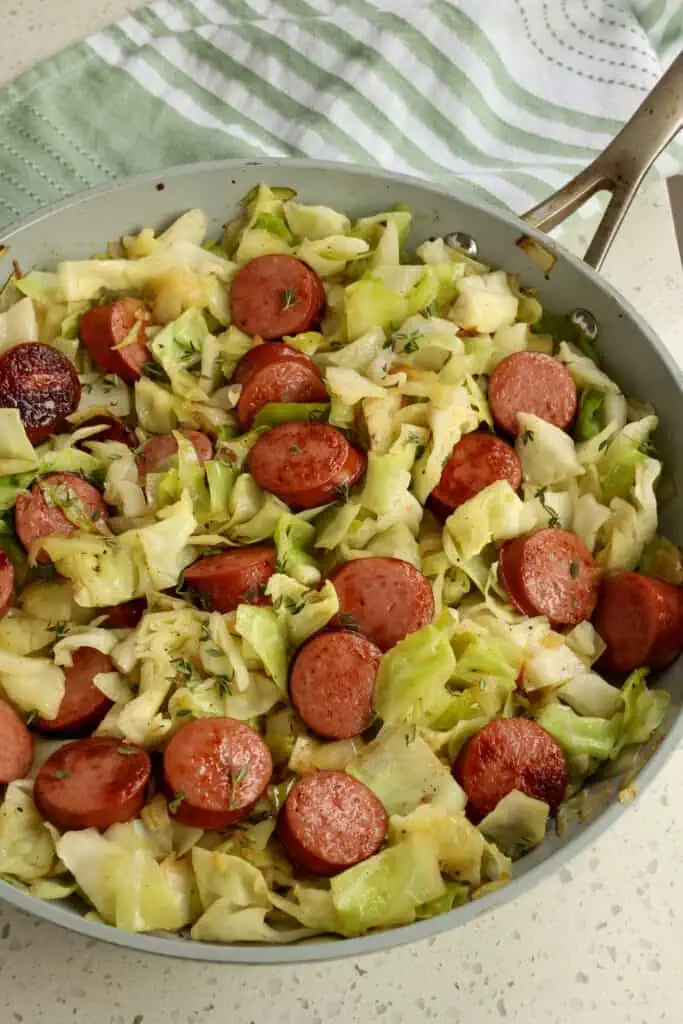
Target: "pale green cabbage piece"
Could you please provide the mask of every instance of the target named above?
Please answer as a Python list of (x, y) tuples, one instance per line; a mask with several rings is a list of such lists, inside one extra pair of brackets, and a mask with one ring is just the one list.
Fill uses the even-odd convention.
[(519, 302), (510, 287), (507, 276), (503, 270), (464, 277), (460, 282), (458, 297), (449, 314), (450, 318), (456, 323), (466, 329), (476, 331), (482, 334), (490, 334), (502, 327), (512, 325), (516, 319)]
[(361, 934), (374, 928), (395, 926), (410, 923), (416, 919), (418, 906), (443, 895), (445, 888), (439, 867), (437, 846), (432, 838), (420, 835), (410, 837), (334, 877), (330, 884), (334, 906), (341, 929), (346, 934)]
[(514, 537), (526, 532), (528, 525), (528, 515), (525, 511), (524, 504), (507, 481), (500, 480), (490, 485), (481, 491), (473, 498), (459, 506), (446, 521), (445, 529), (452, 537), (461, 556), (466, 560), (481, 553), (485, 546), (493, 541), (500, 542)]
[(375, 793), (390, 815), (406, 815), (425, 802), (453, 814), (465, 809), (466, 799), (465, 794), (448, 769), (435, 755), (416, 730), (409, 726), (399, 725), (395, 727), (385, 727), (377, 738), (346, 764), (346, 771), (361, 781)]
[(553, 486), (581, 475), (584, 471), (576, 456), (574, 443), (570, 435), (549, 422), (530, 413), (518, 413), (520, 428), (515, 445), (522, 467), (524, 481), (537, 487)]
[(435, 723), (448, 705), (449, 695), (445, 687), (455, 668), (455, 657), (445, 633), (433, 625), (427, 625), (418, 631), (408, 635), (383, 656), (377, 675), (372, 706), (386, 724), (412, 724), (429, 726)]
[(132, 932), (163, 930), (176, 931), (190, 923), (196, 913), (193, 876), (189, 864), (172, 856), (158, 864), (151, 852), (142, 846), (132, 849), (91, 828), (78, 832), (66, 832), (57, 843), (57, 853), (60, 860), (75, 878), (79, 886), (105, 922)]
[(30, 788), (26, 783), (13, 782), (8, 785), (0, 810), (0, 874), (7, 874), (28, 883), (51, 874), (55, 861), (55, 849), (52, 835), (32, 801)]
[(483, 860), (486, 844), (481, 833), (467, 818), (463, 810), (454, 812), (433, 804), (422, 804), (405, 816), (394, 816), (390, 818), (389, 839), (397, 843), (413, 836), (431, 840), (435, 846), (440, 867), (445, 874), (476, 886), (481, 882)]
[(77, 603), (86, 607), (104, 607), (175, 586), (183, 569), (192, 561), (193, 555), (187, 544), (196, 526), (190, 494), (185, 491), (179, 502), (160, 511), (160, 519), (151, 525), (127, 531), (115, 538), (104, 538), (79, 532), (69, 537), (51, 536), (41, 543), (43, 548), (54, 562), (60, 574), (71, 580)]
[(274, 538), (277, 554), (277, 564), (280, 572), (286, 574), (305, 586), (310, 587), (316, 586), (321, 580), (320, 569), (310, 550), (315, 539), (316, 529), (314, 525), (300, 516), (285, 512), (278, 520), (274, 533)]
[(236, 617), (236, 630), (250, 645), (257, 654), (265, 668), (282, 693), (286, 693), (288, 660), (286, 635), (276, 612), (271, 608), (243, 604), (238, 607)]
[(544, 840), (549, 813), (549, 805), (513, 788), (479, 824), (478, 829), (505, 854), (514, 860), (538, 846)]
[(346, 235), (350, 230), (350, 222), (347, 216), (328, 207), (301, 204), (289, 199), (284, 205), (284, 215), (291, 232), (295, 235), (313, 241), (324, 239), (331, 235)]
[(0, 650), (0, 686), (12, 704), (26, 712), (36, 711), (45, 718), (50, 720), (56, 717), (65, 692), (64, 674), (61, 668), (57, 667), (51, 659), (31, 656), (27, 657), (13, 654), (5, 650)]
[(0, 408), (0, 475), (9, 475), (30, 472), (36, 468), (38, 463), (38, 456), (27, 436), (17, 409), (9, 408)]
[(319, 590), (310, 589), (282, 573), (275, 573), (269, 580), (266, 586), (266, 595), (272, 599), (273, 607), (290, 647), (296, 649), (313, 634), (326, 626), (339, 610), (339, 600), (335, 589), (331, 581), (327, 580)]
[(38, 324), (35, 308), (31, 297), (25, 296), (4, 312), (0, 312), (0, 354), (21, 342), (39, 341)]

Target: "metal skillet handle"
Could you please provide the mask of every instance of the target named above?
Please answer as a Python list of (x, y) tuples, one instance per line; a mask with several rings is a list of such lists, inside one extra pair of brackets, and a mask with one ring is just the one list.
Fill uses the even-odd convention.
[(522, 219), (538, 229), (549, 231), (562, 222), (595, 194), (604, 190), (611, 192), (611, 199), (584, 257), (585, 262), (596, 269), (600, 268), (621, 223), (645, 175), (661, 152), (683, 126), (683, 54), (680, 54), (632, 117), (602, 153), (584, 170), (560, 190), (525, 214)]

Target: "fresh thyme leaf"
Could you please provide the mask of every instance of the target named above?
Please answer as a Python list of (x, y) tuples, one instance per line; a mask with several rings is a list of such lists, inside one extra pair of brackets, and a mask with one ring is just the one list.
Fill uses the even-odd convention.
[(290, 287), (291, 288), (284, 289), (281, 294), (281, 301), (283, 310), (288, 310), (293, 308), (300, 302), (296, 295), (295, 289)]
[(359, 631), (359, 627), (356, 618), (350, 613), (342, 612), (338, 614), (338, 619), (340, 626), (351, 631)]
[(177, 658), (172, 661), (172, 665), (176, 666), (176, 675), (187, 682), (193, 676), (193, 669), (192, 664), (188, 659), (182, 658)]
[(532, 441), (534, 436), (531, 430), (527, 429), (521, 434), (520, 439), (522, 444), (525, 445)]
[(117, 752), (122, 755), (129, 756), (135, 755), (138, 751), (134, 748), (130, 747), (118, 747)]
[(576, 579), (579, 573), (580, 566), (578, 562), (574, 560), (570, 561), (569, 572), (571, 579)]
[(220, 696), (232, 696), (232, 689), (231, 685), (232, 679), (224, 674), (222, 674), (216, 677), (216, 683)]
[(62, 779), (70, 777), (72, 773), (66, 769), (58, 770), (51, 773), (51, 777), (55, 779)]
[(168, 809), (171, 814), (176, 814), (178, 811), (182, 803), (187, 797), (185, 793), (180, 791), (174, 793), (174, 797), (168, 804)]
[(347, 503), (349, 499), (349, 486), (347, 482), (345, 482), (334, 488), (335, 497), (337, 501), (343, 504)]
[(229, 809), (234, 809), (237, 805), (237, 788), (247, 775), (249, 764), (248, 760), (241, 764), (237, 770), (231, 769), (231, 789), (229, 801)]

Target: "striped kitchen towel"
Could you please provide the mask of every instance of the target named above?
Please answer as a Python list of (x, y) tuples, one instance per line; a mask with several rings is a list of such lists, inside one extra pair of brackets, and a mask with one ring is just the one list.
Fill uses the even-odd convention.
[[(332, 0), (159, 0), (18, 78), (0, 92), (0, 226), (90, 186), (142, 171), (213, 158), (293, 155), (374, 165), (447, 183), (457, 182), (486, 199), (521, 212), (570, 178), (608, 142), (681, 47), (683, 38), (682, 0)], [(677, 162), (665, 156), (664, 170), (673, 171)]]

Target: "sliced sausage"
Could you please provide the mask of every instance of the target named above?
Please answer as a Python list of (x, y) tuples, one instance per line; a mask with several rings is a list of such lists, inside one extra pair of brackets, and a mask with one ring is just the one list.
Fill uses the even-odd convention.
[(103, 736), (80, 739), (63, 745), (50, 755), (38, 771), (34, 788), (34, 800), (42, 816), (62, 831), (90, 828), (104, 830), (116, 823), (128, 821), (136, 816), (144, 804), (146, 787), (151, 774), (151, 760), (144, 750), (126, 741)]
[(37, 342), (27, 342), (15, 346), (0, 357), (0, 407), (17, 409), (29, 440), (34, 444), (39, 443), (56, 432), (68, 416), (76, 410), (80, 401), (81, 387), (75, 366), (65, 355), (52, 346)]
[(65, 692), (55, 718), (51, 720), (39, 716), (34, 722), (36, 729), (45, 734), (72, 737), (83, 735), (96, 727), (102, 720), (113, 705), (112, 701), (96, 687), (93, 681), (96, 675), (115, 671), (110, 657), (93, 648), (84, 648), (73, 651), (73, 666), (64, 668), (65, 684)]
[(212, 608), (223, 613), (235, 610), (240, 603), (265, 604), (264, 587), (275, 570), (276, 555), (274, 549), (262, 545), (232, 549), (199, 559), (185, 570), (184, 579), (189, 586), (208, 596)]
[(332, 426), (298, 421), (276, 426), (262, 435), (251, 449), (247, 459), (248, 470), (262, 488), (275, 494), (293, 508), (308, 509), (333, 501), (347, 494), (348, 490), (362, 475), (365, 465), (365, 457), (349, 443), (343, 433)]
[(232, 376), (232, 383), (242, 385), (246, 384), (256, 372), (271, 364), (292, 361), (308, 366), (316, 366), (309, 356), (295, 347), (283, 342), (264, 342), (253, 347), (239, 360)]
[(86, 445), (89, 441), (112, 441), (121, 443), (132, 449), (137, 449), (138, 441), (133, 429), (126, 424), (122, 419), (113, 415), (97, 415), (78, 424), (79, 428), (101, 425), (108, 428), (85, 440)]
[(633, 572), (623, 572), (613, 577), (605, 579), (602, 585), (595, 621), (597, 631), (607, 646), (600, 662), (600, 667), (609, 672), (628, 672), (643, 666), (662, 668), (671, 663), (683, 649), (683, 589), (669, 583)]
[(170, 741), (164, 753), (164, 782), (171, 801), (170, 807), (177, 820), (184, 824), (207, 829), (221, 829), (244, 817), (265, 792), (272, 774), (271, 753), (259, 733), (242, 722), (229, 718), (211, 717), (192, 721), (179, 730)]
[(465, 435), (454, 447), (450, 457), (444, 468), (439, 482), (432, 492), (432, 498), (438, 509), (443, 508), (447, 514), (498, 480), (506, 480), (515, 491), (521, 486), (522, 474), (520, 461), (514, 449), (503, 440), (489, 433), (472, 432)]
[(344, 630), (320, 633), (311, 638), (297, 653), (290, 676), (290, 699), (305, 724), (318, 735), (330, 739), (345, 739), (361, 734), (371, 723), (373, 690), (382, 653), (378, 647), (356, 632)]
[[(55, 489), (58, 497), (73, 508), (74, 520), (82, 516), (94, 523), (104, 520), (108, 517), (107, 507), (99, 491), (93, 486), (75, 474), (59, 472), (46, 475), (32, 486), (28, 494), (22, 494), (17, 497), (15, 505), (15, 523), (17, 535), (27, 550), (38, 539), (52, 535), (71, 536), (78, 528), (56, 504), (50, 504), (44, 494), (50, 495), (50, 489)], [(40, 562), (48, 559), (43, 552), (39, 557)]]
[(499, 567), (500, 577), (512, 605), (527, 616), (545, 616), (553, 626), (573, 626), (591, 617), (597, 604), (601, 575), (591, 554), (579, 537), (569, 531), (557, 528), (547, 528), (506, 542), (501, 548)]
[[(155, 436), (143, 446), (137, 458), (138, 472), (141, 480), (149, 473), (163, 472), (167, 467), (169, 461), (177, 452), (178, 445), (175, 436), (171, 434)], [(213, 457), (213, 445), (211, 439), (204, 433), (190, 429), (184, 429), (179, 432), (193, 444), (199, 461), (202, 464)]]
[(310, 330), (318, 324), (324, 309), (324, 289), (317, 274), (303, 262), (291, 255), (275, 254), (256, 257), (239, 270), (232, 281), (230, 299), (233, 323), (248, 335), (269, 339), (276, 339)]
[(106, 620), (101, 624), (106, 628), (136, 628), (147, 609), (147, 603), (145, 598), (136, 598), (118, 605), (102, 609), (100, 614), (107, 615)]
[(560, 362), (547, 354), (533, 351), (523, 351), (509, 355), (498, 364), (489, 377), (488, 388), (488, 399), (492, 414), (499, 428), (509, 434), (517, 434), (519, 430), (518, 413), (531, 413), (563, 429), (567, 429), (575, 416), (577, 405), (577, 390), (569, 370)]
[(354, 560), (346, 563), (332, 573), (330, 577), (338, 594), (340, 608), (339, 623), (357, 629), (382, 651), (388, 650), (410, 633), (417, 631), (430, 622), (434, 614), (434, 599), (430, 583), (413, 565), (400, 559), (385, 557), (372, 557)]
[(493, 719), (468, 741), (458, 756), (454, 768), (455, 777), (466, 793), (471, 810), (482, 817), (493, 811), (499, 801), (515, 789), (546, 803), (555, 811), (564, 797), (568, 780), (567, 763), (562, 749), (555, 739), (535, 721), (522, 718)]
[(0, 699), (0, 785), (8, 784), (16, 780), (25, 778), (30, 771), (33, 759), (34, 748), (33, 737), (22, 720), (13, 708), (5, 701)]
[(375, 854), (384, 842), (387, 826), (387, 816), (384, 806), (370, 789), (354, 778), (340, 771), (320, 771), (300, 778), (290, 791), (278, 820), (278, 834), (292, 862), (302, 871), (321, 876), (334, 875)]
[(289, 403), (294, 402), (308, 403), (325, 401), (328, 396), (323, 382), (315, 365), (308, 366), (293, 360), (281, 363), (272, 363), (255, 372), (242, 388), (236, 409), (238, 422), (242, 429), (248, 428), (257, 412), (267, 404), (273, 402)]
[[(108, 304), (92, 308), (83, 315), (80, 324), (80, 337), (94, 361), (104, 372), (116, 374), (127, 383), (134, 383), (142, 374), (143, 364), (151, 358), (144, 329), (151, 322), (151, 313), (144, 302), (135, 298), (122, 298)], [(133, 331), (138, 324), (134, 340), (119, 349), (115, 347), (123, 342)]]
[(14, 591), (15, 578), (14, 567), (6, 552), (0, 548), (0, 617), (6, 614), (12, 604)]

